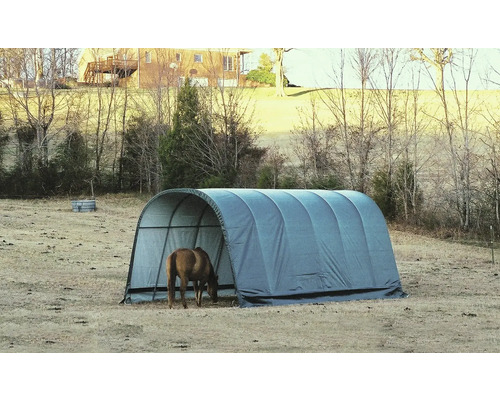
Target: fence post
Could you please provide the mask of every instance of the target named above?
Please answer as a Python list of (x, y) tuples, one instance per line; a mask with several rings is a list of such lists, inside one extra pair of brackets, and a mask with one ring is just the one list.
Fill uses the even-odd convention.
[(494, 245), (494, 232), (493, 227), (494, 226), (490, 225), (490, 231), (491, 237), (490, 241), (492, 256), (492, 264), (495, 265)]

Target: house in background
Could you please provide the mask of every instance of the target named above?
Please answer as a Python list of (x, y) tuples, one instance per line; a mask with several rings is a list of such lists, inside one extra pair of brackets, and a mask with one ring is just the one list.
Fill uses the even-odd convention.
[(203, 86), (216, 86), (235, 87), (244, 85), (245, 77), (248, 72), (245, 61), (245, 55), (249, 54), (252, 50), (231, 48), (225, 49), (181, 49), (159, 48), (99, 48), (86, 48), (81, 53), (78, 64), (79, 75), (77, 80), (81, 84), (100, 84), (113, 81), (122, 87), (148, 88), (161, 87), (173, 87), (181, 85), (187, 77), (191, 80), (192, 84)]

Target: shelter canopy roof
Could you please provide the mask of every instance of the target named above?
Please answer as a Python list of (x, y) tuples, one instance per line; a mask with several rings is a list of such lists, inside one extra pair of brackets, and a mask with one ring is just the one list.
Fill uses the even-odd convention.
[(138, 224), (125, 300), (134, 301), (133, 294), (143, 293), (138, 298), (144, 299), (145, 293), (152, 288), (156, 296), (165, 297), (166, 291), (165, 259), (177, 247), (202, 247), (208, 252), (219, 276), (219, 284), (237, 294), (240, 306), (285, 304), (301, 302), (396, 297), (402, 297), (403, 293), (385, 220), (375, 203), (367, 195), (351, 191), (226, 189), (176, 189), (160, 193), (146, 205)]

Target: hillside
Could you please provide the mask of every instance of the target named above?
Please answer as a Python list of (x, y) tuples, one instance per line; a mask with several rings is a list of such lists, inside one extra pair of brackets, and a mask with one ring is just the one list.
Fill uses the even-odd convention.
[[(281, 98), (274, 96), (274, 88), (257, 88), (249, 95), (256, 107), (256, 121), (264, 128), (263, 137), (274, 137), (288, 132), (300, 123), (299, 109), (310, 109), (311, 98), (317, 99), (318, 117), (327, 119), (331, 114), (321, 99), (327, 99), (329, 93), (337, 90), (333, 89), (286, 88), (287, 97)], [(494, 90), (470, 91), (469, 106), (473, 107), (473, 113), (478, 114), (485, 111), (498, 109), (500, 105), (500, 91)], [(427, 111), (427, 118), (432, 119), (434, 115), (440, 116), (441, 103), (435, 92), (431, 90), (418, 91), (418, 99), (420, 106)], [(357, 106), (354, 97), (359, 94), (359, 90), (347, 89), (347, 103), (352, 114), (360, 111), (352, 108)], [(394, 90), (398, 108), (402, 108), (407, 96), (414, 96), (411, 92), (400, 90)], [(447, 100), (450, 105), (450, 112), (456, 112), (456, 100), (453, 91), (447, 91)], [(458, 95), (463, 107), (465, 101), (465, 92), (459, 90)], [(485, 126), (485, 119), (478, 120), (479, 127)], [(386, 95), (386, 91), (381, 91), (382, 95)], [(371, 110), (376, 113), (375, 109)]]
[[(331, 114), (323, 102), (336, 89), (313, 89), (297, 87), (284, 89), (288, 97), (280, 98), (276, 97), (274, 88), (244, 88), (244, 96), (254, 108), (254, 123), (261, 128), (261, 143), (268, 143), (287, 135), (300, 124), (301, 120), (299, 110), (310, 111), (311, 99), (316, 99), (318, 119), (326, 121), (331, 120)], [(53, 129), (57, 129), (65, 119), (68, 105), (74, 106), (77, 100), (81, 103), (80, 107), (90, 105), (90, 110), (79, 110), (91, 117), (95, 117), (92, 109), (97, 107), (97, 90), (90, 88), (81, 88), (69, 90), (56, 90), (57, 109)], [(474, 115), (487, 114), (489, 110), (496, 110), (500, 108), (500, 91), (492, 90), (470, 92), (470, 106)], [(418, 91), (418, 99), (420, 107), (425, 110), (423, 118), (427, 118), (426, 124), (440, 117), (441, 105), (435, 91)], [(128, 113), (132, 114), (141, 109), (152, 112), (152, 94), (144, 90), (128, 89)], [(10, 101), (6, 89), (0, 89), (0, 111), (7, 127), (12, 124), (12, 105), (16, 103)], [(359, 96), (359, 90), (353, 89), (347, 89), (347, 100), (348, 112), (354, 116), (358, 113), (356, 96)], [(119, 88), (115, 95), (116, 104), (114, 108), (115, 115), (121, 117), (123, 110), (123, 89)], [(407, 97), (412, 94), (402, 90), (396, 90), (395, 94), (399, 109), (403, 110)], [(447, 96), (451, 113), (456, 112), (456, 101), (453, 91), (448, 91)], [(477, 121), (477, 128), (482, 129), (486, 124), (486, 119), (482, 116)], [(370, 112), (378, 119), (375, 99)], [(19, 117), (23, 119), (25, 112), (17, 105), (17, 112)], [(103, 89), (105, 102), (110, 98), (109, 89)], [(465, 102), (464, 92), (458, 92), (462, 106)], [(87, 121), (80, 121), (86, 125)], [(385, 91), (380, 92), (385, 96)]]

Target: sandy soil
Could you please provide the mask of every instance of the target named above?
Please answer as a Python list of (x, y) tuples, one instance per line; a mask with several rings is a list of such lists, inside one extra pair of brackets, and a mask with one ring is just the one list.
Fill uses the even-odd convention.
[(137, 220), (147, 200), (123, 196), (98, 197), (98, 211), (91, 213), (73, 213), (69, 199), (31, 200), (0, 200), (0, 353), (155, 352), (325, 352), (329, 353), (346, 352), (392, 353), (417, 352), (497, 352), (500, 348), (500, 267), (491, 263), (490, 249), (447, 242), (403, 232), (391, 230), (391, 237), (404, 290), (411, 295), (407, 299), (365, 301), (241, 309), (233, 306), (234, 298), (226, 298), (215, 306), (206, 301), (200, 310), (191, 302), (187, 311), (178, 305), (170, 311), (164, 302), (121, 306)]

